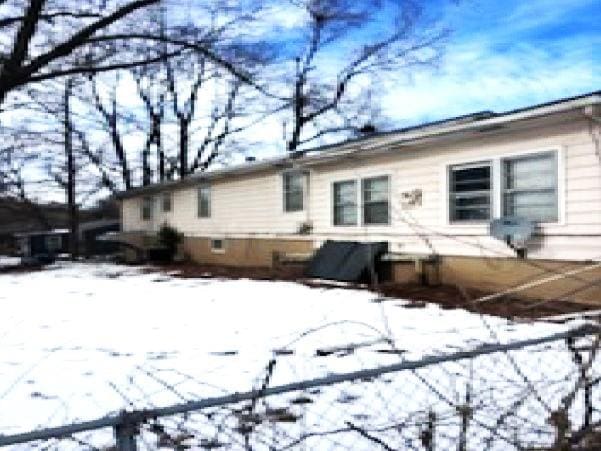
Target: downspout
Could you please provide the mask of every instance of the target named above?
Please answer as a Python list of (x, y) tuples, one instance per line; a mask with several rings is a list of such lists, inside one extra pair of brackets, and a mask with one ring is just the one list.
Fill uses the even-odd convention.
[(601, 124), (601, 104), (595, 104), (593, 105), (589, 105), (583, 108), (583, 113), (589, 123), (589, 133), (595, 149), (595, 153), (601, 165), (601, 125), (597, 125), (595, 130), (595, 124)]

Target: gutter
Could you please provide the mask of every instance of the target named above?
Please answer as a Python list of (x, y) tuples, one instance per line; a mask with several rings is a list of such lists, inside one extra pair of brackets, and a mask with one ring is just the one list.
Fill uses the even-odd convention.
[[(330, 161), (335, 161), (343, 157), (361, 152), (381, 150), (386, 147), (417, 142), (421, 140), (445, 136), (451, 134), (486, 129), (495, 129), (506, 124), (523, 120), (532, 119), (573, 110), (583, 109), (585, 114), (594, 120), (599, 121), (599, 117), (594, 114), (590, 117), (587, 111), (596, 112), (601, 104), (601, 90), (591, 94), (563, 101), (554, 102), (537, 107), (533, 107), (501, 113), (493, 116), (464, 123), (455, 123), (446, 127), (438, 125), (440, 121), (429, 125), (384, 133), (361, 139), (309, 149), (297, 155), (288, 155), (260, 162), (210, 171), (191, 176), (186, 179), (151, 185), (117, 193), (116, 198), (121, 200), (145, 194), (151, 194), (166, 189), (200, 184), (206, 181), (213, 180), (237, 174), (249, 174), (276, 168), (299, 168), (313, 166)], [(314, 155), (307, 155), (308, 152), (315, 152), (322, 149), (322, 153)], [(329, 148), (334, 150), (323, 151)]]
[[(442, 136), (457, 133), (504, 125), (508, 123), (516, 122), (522, 120), (531, 119), (574, 110), (581, 109), (593, 111), (595, 106), (601, 105), (601, 94), (594, 94), (594, 95), (564, 103), (551, 105), (546, 107), (523, 111), (516, 113), (509, 112), (500, 114), (492, 118), (479, 120), (478, 121), (438, 128), (428, 131), (409, 133), (399, 137), (364, 145), (357, 148), (313, 156), (304, 157), (304, 161), (310, 163), (326, 159), (333, 159), (339, 156), (354, 154), (353, 153), (379, 149), (386, 146), (414, 143), (420, 140)], [(599, 116), (592, 117), (587, 114), (588, 117), (600, 122)]]

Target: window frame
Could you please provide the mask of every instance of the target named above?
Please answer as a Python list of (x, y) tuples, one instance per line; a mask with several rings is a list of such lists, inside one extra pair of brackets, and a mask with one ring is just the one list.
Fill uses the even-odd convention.
[(507, 181), (507, 163), (513, 161), (536, 159), (538, 157), (550, 155), (553, 161), (553, 188), (531, 188), (513, 189), (513, 193), (526, 192), (545, 192), (553, 189), (554, 193), (555, 220), (536, 221), (537, 224), (554, 224), (558, 222), (560, 218), (559, 201), (559, 178), (558, 153), (554, 151), (550, 150), (541, 152), (531, 153), (524, 155), (507, 156), (500, 159), (500, 167), (501, 171), (500, 178), (500, 192), (501, 216), (509, 216), (506, 212), (506, 194), (508, 194)]
[[(219, 253), (221, 254), (226, 252), (226, 240), (223, 238), (210, 238), (210, 244), (209, 242), (211, 252), (214, 253)], [(215, 242), (221, 242), (221, 247), (215, 247)]]
[[(154, 212), (154, 200), (152, 196), (145, 196), (141, 198), (140, 209), (140, 216), (141, 220), (145, 222), (153, 220)], [(148, 211), (148, 214), (145, 212)]]
[[(386, 174), (384, 175), (361, 177), (360, 182), (361, 189), (360, 196), (361, 201), (360, 204), (360, 222), (361, 226), (389, 226), (391, 223), (391, 179), (390, 175)], [(387, 217), (386, 222), (375, 223), (366, 221), (365, 213), (366, 209), (365, 208), (366, 204), (365, 199), (365, 182), (371, 180), (377, 180), (379, 179), (385, 179), (387, 184), (386, 189)], [(371, 204), (381, 203), (381, 201), (376, 202), (372, 201)]]
[[(287, 171), (282, 173), (282, 186), (283, 208), (283, 213), (296, 213), (301, 212), (305, 210), (306, 199), (305, 199), (307, 180), (307, 174), (302, 171)], [(288, 194), (294, 191), (287, 190), (287, 186), (286, 181), (287, 177), (300, 177), (301, 181), (301, 204), (300, 208), (290, 209), (288, 203)]]
[[(196, 190), (197, 198), (197, 218), (202, 219), (210, 219), (212, 214), (212, 190), (210, 185), (199, 185)], [(206, 190), (208, 193), (207, 210), (206, 214), (202, 214), (201, 192)]]
[[(169, 213), (173, 211), (173, 197), (171, 192), (165, 192), (161, 194), (161, 211), (164, 213)], [(168, 200), (168, 209), (165, 208), (166, 204), (165, 200)]]
[[(486, 158), (492, 162), (493, 177), (492, 219), (503, 217), (502, 204), (502, 172), (501, 163), (503, 159), (532, 155), (549, 152), (555, 152), (557, 169), (557, 222), (543, 222), (536, 224), (543, 233), (556, 227), (565, 226), (566, 222), (565, 212), (566, 208), (566, 197), (565, 193), (566, 185), (566, 154), (564, 146), (558, 145), (551, 145), (543, 147), (533, 148), (487, 155)], [(449, 166), (474, 163), (484, 160), (480, 158), (465, 158), (448, 159), (440, 167), (440, 174), (441, 186), (440, 195), (443, 200), (440, 206), (441, 223), (446, 226), (458, 229), (477, 229), (488, 225), (488, 223), (460, 222), (450, 222), (449, 199), (449, 179), (448, 174)]]
[[(360, 223), (360, 210), (359, 212), (360, 203), (358, 197), (360, 194), (357, 188), (359, 184), (357, 180), (353, 178), (351, 179), (344, 179), (331, 182), (331, 195), (332, 207), (331, 209), (332, 225), (336, 227), (357, 227)], [(353, 183), (355, 191), (355, 199), (353, 204), (355, 211), (355, 219), (354, 223), (336, 224), (336, 207), (337, 209), (336, 200), (336, 195), (335, 186), (344, 183)]]
[[(495, 182), (494, 178), (494, 163), (492, 159), (480, 160), (471, 162), (447, 165), (446, 174), (446, 202), (447, 206), (446, 211), (446, 223), (454, 225), (466, 225), (489, 224), (495, 216), (495, 203), (496, 198), (494, 186)], [(489, 166), (490, 177), (489, 200), (489, 215), (488, 219), (475, 219), (461, 220), (453, 219), (452, 216), (451, 200), (453, 193), (451, 190), (451, 179), (453, 169), (467, 169), (471, 167), (484, 167)]]

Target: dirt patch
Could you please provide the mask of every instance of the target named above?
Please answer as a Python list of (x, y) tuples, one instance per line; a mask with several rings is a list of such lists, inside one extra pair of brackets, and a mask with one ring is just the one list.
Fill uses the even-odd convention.
[(589, 305), (566, 301), (558, 301), (550, 300), (546, 301), (534, 300), (506, 296), (481, 303), (476, 303), (472, 301), (492, 293), (446, 285), (434, 286), (422, 286), (415, 284), (385, 284), (379, 287), (378, 291), (387, 296), (413, 301), (408, 307), (420, 307), (423, 302), (430, 302), (438, 304), (443, 308), (459, 308), (474, 312), (492, 315), (510, 319), (520, 318), (533, 319), (578, 312), (597, 310), (597, 306)]
[(304, 274), (304, 269), (302, 265), (283, 265), (277, 268), (255, 267), (232, 267), (224, 266), (204, 265), (188, 263), (175, 263), (167, 265), (154, 265), (149, 267), (149, 271), (154, 271), (158, 270), (162, 272), (173, 273), (174, 276), (182, 278), (214, 278), (239, 279), (244, 278), (256, 280), (271, 280), (300, 281)]
[(303, 265), (282, 265), (276, 268), (254, 267), (232, 267), (194, 264), (190, 263), (179, 263), (167, 265), (149, 267), (147, 271), (157, 271), (169, 273), (182, 278), (211, 278), (240, 279), (292, 281), (315, 287), (330, 287), (356, 289), (368, 288), (383, 295), (377, 302), (387, 302), (389, 297), (404, 299), (412, 302), (403, 306), (405, 308), (423, 308), (426, 302), (435, 303), (447, 309), (459, 308), (474, 312), (512, 319), (520, 318), (533, 319), (565, 314), (597, 310), (598, 306), (589, 305), (566, 301), (544, 301), (523, 299), (515, 296), (510, 297), (506, 296), (482, 303), (473, 303), (477, 299), (492, 293), (448, 285), (426, 286), (415, 284), (382, 283), (376, 286), (353, 284), (338, 284), (304, 279)]

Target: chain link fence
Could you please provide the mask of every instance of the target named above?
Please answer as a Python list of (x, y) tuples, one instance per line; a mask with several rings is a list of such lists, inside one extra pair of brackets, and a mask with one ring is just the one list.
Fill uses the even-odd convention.
[(77, 449), (120, 450), (153, 449), (302, 450), (405, 450), (601, 450), (601, 392), (599, 388), (601, 369), (598, 354), (600, 331), (597, 326), (584, 326), (567, 332), (504, 344), (481, 345), (471, 350), (430, 356), (417, 360), (402, 360), (394, 364), (275, 386), (270, 383), (286, 357), (276, 357), (268, 363), (259, 385), (249, 392), (183, 402), (166, 407), (125, 411), (95, 420), (15, 435), (0, 435), (0, 445), (15, 449)]

